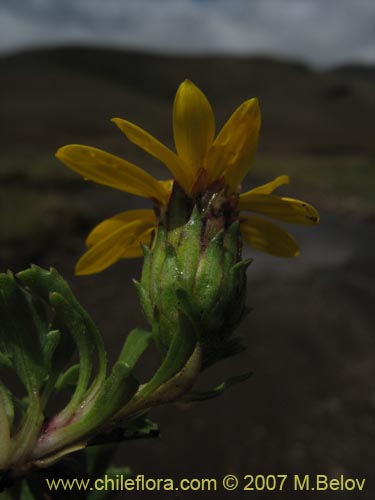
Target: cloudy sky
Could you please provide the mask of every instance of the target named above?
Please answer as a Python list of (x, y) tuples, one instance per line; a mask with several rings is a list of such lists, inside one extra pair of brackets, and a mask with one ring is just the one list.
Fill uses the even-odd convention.
[(262, 53), (304, 60), (317, 65), (324, 66), (348, 62), (375, 62), (375, 4), (373, 0), (0, 0), (0, 50), (4, 53), (40, 46), (75, 43), (127, 47), (160, 51), (176, 52), (245, 54)]

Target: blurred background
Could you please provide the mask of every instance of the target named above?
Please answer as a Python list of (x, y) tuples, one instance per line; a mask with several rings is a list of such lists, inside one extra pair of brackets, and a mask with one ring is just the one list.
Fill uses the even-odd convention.
[[(135, 162), (160, 178), (167, 178), (167, 170), (129, 143), (109, 120), (116, 115), (136, 123), (173, 147), (171, 116), (174, 95), (179, 83), (188, 77), (204, 91), (214, 107), (218, 129), (243, 99), (258, 96), (263, 116), (259, 153), (244, 187), (255, 186), (285, 172), (292, 177), (292, 184), (279, 192), (311, 202), (322, 212), (319, 227), (289, 227), (301, 243), (301, 256), (291, 261), (266, 256), (247, 248), (244, 255), (255, 257), (248, 274), (250, 314), (240, 329), (249, 349), (244, 353), (213, 368), (203, 376), (199, 385), (205, 389), (233, 374), (254, 370), (254, 377), (215, 400), (190, 406), (161, 408), (153, 413), (163, 432), (157, 440), (124, 444), (113, 462), (131, 466), (134, 472), (154, 477), (221, 477), (226, 474), (323, 474), (367, 479), (364, 492), (340, 493), (340, 498), (374, 499), (374, 393), (375, 201), (374, 128), (375, 96), (375, 68), (374, 5), (372, 1), (330, 0), (82, 0), (1, 0), (0, 9), (0, 270), (19, 270), (31, 264), (56, 267), (69, 281), (78, 297), (99, 325), (113, 360), (127, 332), (136, 325), (145, 325), (131, 280), (140, 276), (141, 260), (122, 261), (100, 275), (76, 278), (73, 274), (74, 264), (84, 250), (84, 236), (101, 220), (125, 209), (148, 205), (144, 200), (85, 182), (56, 161), (53, 152), (66, 143), (81, 143), (102, 148)], [(207, 498), (203, 493), (169, 494), (152, 495), (161, 499)], [(337, 498), (338, 492), (295, 494), (304, 498)], [(237, 492), (206, 495), (210, 498), (247, 498), (246, 492)], [(273, 494), (274, 498), (291, 498), (291, 490)], [(255, 498), (268, 498), (272, 495), (260, 492)], [(151, 360), (139, 372), (151, 370)], [(150, 497), (134, 492), (134, 498)]]

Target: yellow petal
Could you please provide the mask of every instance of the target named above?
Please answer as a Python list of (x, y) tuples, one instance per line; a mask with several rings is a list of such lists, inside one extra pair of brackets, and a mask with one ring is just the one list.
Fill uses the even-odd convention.
[(80, 145), (68, 145), (61, 148), (57, 151), (56, 156), (60, 161), (82, 176), (86, 179), (136, 195), (149, 198), (156, 199), (164, 205), (167, 201), (169, 194), (161, 183), (142, 169), (118, 157), (96, 148)]
[(112, 120), (125, 135), (132, 142), (165, 164), (174, 177), (183, 189), (187, 192), (189, 185), (188, 168), (182, 159), (180, 158), (172, 151), (143, 129), (132, 123), (119, 118), (113, 118)]
[(130, 259), (139, 257), (143, 257), (143, 250), (141, 244), (149, 246), (151, 245), (151, 238), (153, 231), (157, 228), (153, 227), (146, 231), (132, 244), (127, 247), (125, 251), (121, 256), (121, 258), (125, 258)]
[(178, 88), (174, 102), (173, 115), (173, 128), (175, 144), (178, 154), (185, 162), (189, 167), (189, 175), (191, 186), (194, 182), (198, 170), (204, 166), (206, 154), (213, 141), (215, 133), (215, 121), (213, 112), (211, 106), (203, 92), (190, 81), (186, 79)]
[(89, 248), (95, 245), (106, 238), (111, 234), (122, 228), (125, 225), (131, 222), (138, 221), (143, 221), (153, 226), (156, 226), (156, 218), (154, 210), (140, 209), (138, 210), (130, 210), (123, 212), (103, 221), (99, 224), (91, 231), (86, 239), (86, 246)]
[(306, 202), (290, 198), (264, 194), (255, 194), (248, 192), (240, 196), (238, 208), (241, 210), (246, 210), (263, 214), (272, 218), (291, 223), (307, 225), (315, 224), (319, 222), (319, 215), (315, 208)]
[(207, 163), (207, 169), (212, 180), (219, 179), (224, 173), (228, 184), (234, 191), (247, 173), (250, 167), (257, 148), (261, 120), (258, 100), (254, 98), (246, 101), (237, 108), (225, 124), (215, 140), (208, 154)]
[(126, 254), (127, 249), (134, 247), (135, 242), (142, 239), (143, 235), (151, 229), (149, 221), (137, 220), (124, 225), (90, 248), (79, 260), (75, 270), (77, 275), (86, 275), (100, 272), (116, 262)]
[(299, 255), (299, 247), (297, 242), (292, 235), (280, 227), (264, 219), (253, 216), (241, 216), (241, 222), (240, 227), (242, 236), (245, 242), (257, 249), (275, 256), (286, 257), (293, 257)]
[(159, 182), (162, 186), (168, 193), (168, 199), (172, 191), (173, 187), (174, 180), (172, 179), (167, 179), (169, 180), (159, 181)]
[(240, 196), (245, 196), (249, 193), (256, 194), (270, 194), (282, 185), (289, 184), (290, 182), (290, 177), (287, 175), (282, 175), (277, 177), (272, 181), (265, 184), (252, 189), (246, 193), (244, 193)]

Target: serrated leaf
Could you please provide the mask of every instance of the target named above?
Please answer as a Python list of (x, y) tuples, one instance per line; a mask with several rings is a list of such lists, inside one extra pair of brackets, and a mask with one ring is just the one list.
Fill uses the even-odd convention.
[(31, 268), (18, 273), (17, 277), (23, 285), (29, 287), (32, 291), (40, 296), (47, 302), (49, 302), (50, 294), (55, 292), (62, 296), (70, 305), (72, 310), (74, 310), (80, 315), (86, 326), (87, 331), (87, 335), (91, 336), (92, 341), (95, 346), (95, 351), (98, 358), (98, 371), (96, 379), (96, 384), (98, 388), (106, 377), (106, 354), (103, 341), (95, 324), (89, 315), (76, 299), (68, 284), (59, 274), (54, 268), (47, 271), (37, 266), (33, 265)]

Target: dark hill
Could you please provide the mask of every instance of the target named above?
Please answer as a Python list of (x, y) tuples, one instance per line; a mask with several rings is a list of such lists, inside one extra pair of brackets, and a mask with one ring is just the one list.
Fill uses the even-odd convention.
[(375, 105), (374, 67), (343, 67), (328, 71), (315, 71), (301, 64), (258, 57), (183, 57), (154, 55), (119, 50), (76, 48), (71, 47), (28, 52), (0, 58), (0, 93), (1, 127), (0, 146), (3, 151), (21, 147), (29, 149), (54, 148), (64, 143), (112, 137), (114, 130), (108, 119), (113, 116), (120, 116), (135, 121), (166, 141), (171, 140), (171, 112), (173, 97), (178, 84), (186, 78), (190, 78), (205, 91), (213, 105), (220, 125), (235, 107), (245, 99), (254, 96), (259, 96), (263, 115), (261, 150), (273, 153), (370, 153), (374, 151), (373, 124)]

